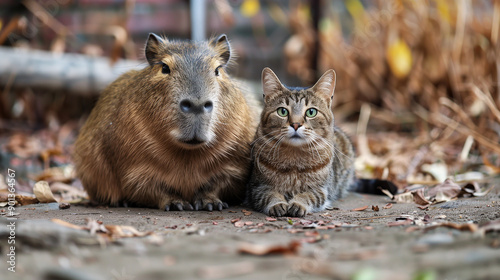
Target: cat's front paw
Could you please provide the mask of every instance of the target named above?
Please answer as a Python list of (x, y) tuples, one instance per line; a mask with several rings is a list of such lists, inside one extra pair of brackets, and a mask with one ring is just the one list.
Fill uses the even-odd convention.
[(300, 203), (296, 202), (292, 202), (289, 207), (287, 212), (288, 216), (299, 217), (303, 217), (307, 214), (307, 210), (306, 206)]
[(283, 202), (278, 202), (270, 207), (268, 211), (268, 215), (278, 217), (285, 216), (289, 208), (289, 206), (287, 203)]

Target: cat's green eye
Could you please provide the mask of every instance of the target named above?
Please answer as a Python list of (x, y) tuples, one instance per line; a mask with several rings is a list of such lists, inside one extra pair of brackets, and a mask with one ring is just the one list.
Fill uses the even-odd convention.
[(316, 116), (317, 114), (317, 109), (313, 108), (310, 108), (306, 110), (306, 116), (310, 118), (312, 118)]
[(281, 107), (279, 108), (278, 108), (277, 112), (279, 116), (284, 117), (288, 116), (288, 110), (286, 108), (282, 107)]

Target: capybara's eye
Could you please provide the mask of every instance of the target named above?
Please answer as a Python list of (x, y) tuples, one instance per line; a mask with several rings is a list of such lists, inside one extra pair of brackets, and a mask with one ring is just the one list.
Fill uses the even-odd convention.
[(162, 63), (162, 73), (165, 74), (170, 74), (171, 71), (168, 65), (164, 63)]
[(215, 70), (215, 75), (218, 76), (220, 75), (220, 70), (219, 69), (223, 66), (218, 66)]

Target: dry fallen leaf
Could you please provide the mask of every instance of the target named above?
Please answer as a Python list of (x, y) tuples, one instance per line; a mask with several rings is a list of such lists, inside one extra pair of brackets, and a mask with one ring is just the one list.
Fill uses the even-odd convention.
[(246, 254), (257, 255), (259, 256), (276, 254), (289, 255), (296, 255), (301, 245), (301, 243), (297, 241), (292, 241), (286, 245), (266, 245), (260, 244), (244, 243), (239, 246), (238, 252)]
[(395, 195), (394, 195), (389, 191), (385, 189), (381, 189), (380, 191), (384, 194), (386, 195), (391, 199), (395, 199)]
[(38, 181), (33, 188), (33, 192), (40, 203), (46, 203), (57, 202), (47, 182), (45, 181)]
[(277, 221), (277, 219), (272, 217), (266, 217), (266, 220), (272, 222)]
[(107, 237), (112, 240), (117, 238), (134, 237), (141, 237), (153, 234), (153, 232), (141, 232), (131, 226), (115, 225), (105, 225), (98, 221), (90, 219), (87, 219), (87, 226), (80, 226), (58, 219), (52, 219), (51, 221), (57, 224), (70, 228), (80, 230), (85, 230), (89, 231), (92, 235), (96, 234)]
[(434, 198), (433, 201), (435, 203), (437, 203), (449, 201), (453, 198), (447, 196), (443, 193), (442, 192), (438, 192)]
[(375, 211), (379, 211), (379, 209), (378, 205), (372, 205), (372, 210)]
[(362, 211), (366, 210), (369, 206), (367, 205), (365, 206), (356, 208), (351, 210), (352, 211)]
[(55, 182), (50, 184), (50, 188), (53, 193), (59, 197), (61, 202), (70, 202), (74, 203), (76, 201), (80, 201), (84, 199), (88, 199), (88, 196), (86, 192), (75, 187), (74, 186), (59, 182)]
[(234, 226), (237, 227), (242, 227), (246, 224), (242, 221), (241, 221), (237, 220), (239, 221), (234, 222)]
[(54, 167), (46, 169), (44, 171), (33, 178), (35, 181), (39, 181), (58, 182), (68, 183), (76, 177), (76, 174), (72, 165), (65, 165), (67, 166), (59, 167)]
[(416, 204), (421, 205), (426, 205), (430, 204), (430, 200), (429, 202), (424, 196), (424, 192), (423, 189), (419, 189), (413, 192), (412, 191), (413, 196), (413, 200)]
[(444, 182), (432, 188), (429, 188), (426, 193), (426, 197), (437, 197), (440, 199), (447, 199), (449, 200), (456, 197), (461, 193), (462, 189), (462, 188), (451, 179), (446, 179)]
[(469, 223), (461, 224), (450, 222), (447, 222), (439, 224), (430, 226), (425, 229), (428, 230), (440, 227), (446, 227), (455, 229), (459, 230), (464, 231), (476, 232), (478, 230), (478, 226), (475, 224)]
[[(475, 197), (481, 197), (487, 195), (494, 187), (495, 189), (495, 185), (492, 186), (486, 190), (485, 191), (481, 191), (481, 190), (473, 192), (472, 195)], [(464, 187), (459, 197), (463, 195), (461, 194), (466, 190), (464, 189), (470, 185), (469, 183), (468, 185), (464, 186)], [(477, 185), (476, 183), (475, 185)]]
[(448, 175), (448, 168), (446, 164), (439, 162), (431, 164), (423, 164), (421, 167), (422, 171), (426, 172), (432, 175), (438, 182), (442, 182), (449, 179), (446, 179)]
[(141, 237), (149, 235), (150, 235), (154, 232), (141, 232), (131, 226), (121, 225), (105, 225), (104, 227), (108, 232), (110, 236), (110, 237), (114, 238), (135, 237)]
[(242, 211), (246, 217), (247, 216), (248, 216), (252, 214), (252, 212), (244, 209)]
[(382, 208), (384, 209), (388, 209), (392, 208), (393, 204), (392, 203), (388, 203)]
[(475, 193), (477, 193), (481, 192), (481, 190), (479, 186), (476, 182), (472, 183), (469, 183), (467, 184), (463, 187), (458, 195), (460, 197), (466, 197), (471, 196)]
[(15, 196), (16, 200), (19, 204), (23, 206), (26, 205), (35, 204), (39, 203), (39, 200), (35, 197), (30, 195), (26, 195), (16, 194)]
[(414, 201), (413, 195), (412, 192), (404, 192), (406, 193), (397, 194), (393, 196), (394, 201), (402, 203), (413, 203)]
[(299, 221), (300, 224), (306, 226), (307, 226), (311, 225), (315, 222), (311, 220), (307, 220), (303, 219)]

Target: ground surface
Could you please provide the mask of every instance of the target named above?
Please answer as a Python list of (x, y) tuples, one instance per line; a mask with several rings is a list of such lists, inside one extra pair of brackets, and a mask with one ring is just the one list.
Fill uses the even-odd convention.
[[(17, 207), (16, 238), (16, 273), (7, 272), (8, 264), (0, 261), (1, 279), (213, 279), (500, 279), (500, 234), (496, 232), (485, 233), (465, 231), (444, 227), (428, 228), (431, 224), (445, 221), (480, 224), (500, 218), (500, 189), (497, 185), (486, 197), (466, 198), (435, 205), (426, 210), (421, 210), (414, 204), (393, 204), (389, 210), (382, 207), (391, 201), (388, 197), (352, 194), (337, 204), (335, 209), (289, 221), (286, 217), (271, 222), (263, 215), (242, 207), (232, 207), (228, 210), (209, 212), (166, 212), (154, 209), (130, 208), (95, 208), (74, 205), (61, 211), (55, 203)], [(124, 238), (112, 243), (103, 243), (86, 231), (66, 228), (49, 221), (55, 218), (79, 225), (86, 225), (85, 218), (97, 219), (105, 224), (130, 225), (141, 231), (155, 231), (153, 236)], [(263, 256), (242, 253), (239, 249), (260, 250), (254, 244), (262, 245), (262, 250), (276, 249), (279, 245), (289, 250), (288, 254), (277, 253)], [(417, 220), (425, 218), (427, 226), (410, 225), (388, 226), (401, 216)], [(0, 228), (3, 260), (7, 253), (5, 244), (9, 233), (5, 225)], [(365, 211), (351, 211), (362, 206), (369, 206)], [(379, 211), (372, 210), (371, 205), (379, 206)], [(239, 223), (232, 223), (240, 217)], [(320, 229), (310, 228), (319, 225)]]

